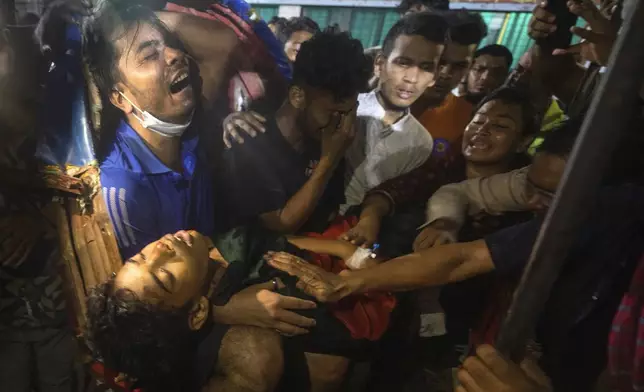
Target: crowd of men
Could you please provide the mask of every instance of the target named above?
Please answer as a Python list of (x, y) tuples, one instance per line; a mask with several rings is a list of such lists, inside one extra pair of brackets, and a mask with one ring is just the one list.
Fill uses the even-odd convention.
[[(155, 391), (456, 391), (460, 392), (637, 391), (644, 387), (640, 321), (644, 304), (644, 186), (642, 174), (640, 123), (644, 96), (622, 100), (633, 116), (606, 173), (586, 173), (603, 178), (601, 190), (587, 196), (591, 209), (577, 235), (521, 360), (512, 361), (492, 347), (558, 186), (621, 27), (634, 8), (630, 0), (570, 0), (566, 7), (587, 24), (570, 31), (584, 39), (578, 44), (554, 49), (545, 44), (560, 26), (545, 2), (535, 5), (527, 33), (536, 43), (517, 61), (504, 45), (481, 46), (488, 29), (479, 13), (450, 9), (448, 0), (402, 0), (400, 18), (385, 35), (381, 47), (367, 48), (337, 25), (322, 28), (308, 17), (263, 21), (244, 0), (166, 2), (159, 0), (65, 0), (52, 3), (38, 22), (33, 14), (11, 24), (7, 8), (0, 8), (0, 390), (10, 392), (85, 390), (90, 367), (92, 388)], [(44, 167), (35, 152), (42, 144), (43, 107), (47, 108), (47, 73), (63, 65), (51, 60), (69, 52), (68, 26), (80, 29), (87, 90), (101, 103), (101, 125), (93, 140), (105, 209), (123, 264), (108, 280), (87, 290), (85, 335), (79, 340), (69, 322), (74, 317), (61, 268), (61, 233), (69, 231), (55, 213), (56, 191), (23, 186)], [(629, 76), (642, 85), (644, 74)]]

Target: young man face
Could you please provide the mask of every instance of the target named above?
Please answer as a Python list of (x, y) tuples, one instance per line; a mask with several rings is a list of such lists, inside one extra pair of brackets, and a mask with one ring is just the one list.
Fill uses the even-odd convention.
[(467, 93), (473, 96), (482, 98), (502, 85), (508, 75), (509, 69), (507, 64), (507, 60), (503, 57), (497, 57), (485, 54), (475, 59), (467, 77)]
[[(112, 102), (127, 114), (132, 113), (140, 115), (131, 103), (137, 106), (140, 110), (149, 112), (154, 116), (164, 121), (181, 124), (189, 120), (195, 106), (196, 98), (188, 59), (185, 52), (178, 48), (178, 43), (172, 42), (172, 37), (164, 33), (158, 28), (147, 22), (142, 22), (127, 31), (118, 38), (114, 45), (120, 56), (117, 63), (117, 68), (121, 78), (116, 87), (116, 91), (111, 94)], [(126, 101), (120, 93), (126, 96), (131, 102)]]
[(160, 303), (169, 308), (178, 309), (191, 302), (195, 301), (204, 294), (202, 290), (205, 286), (205, 281), (208, 275), (208, 265), (209, 261), (208, 242), (200, 233), (193, 232), (180, 232), (173, 235), (168, 235), (148, 245), (139, 253), (126, 261), (115, 277), (115, 290), (124, 289), (131, 292), (144, 302)]
[(442, 44), (432, 42), (419, 35), (402, 35), (396, 38), (392, 51), (387, 57), (379, 55), (376, 61), (376, 71), (379, 77), (379, 85), (382, 99), (385, 100), (385, 104), (400, 109), (406, 109), (416, 101), (434, 81), (436, 66), (444, 48)]
[(284, 46), (284, 50), (287, 57), (292, 64), (296, 59), (302, 44), (312, 38), (314, 34), (308, 31), (295, 31), (290, 37)]
[(476, 49), (476, 44), (468, 45), (463, 45), (449, 41), (446, 45), (440, 60), (435, 84), (424, 92), (428, 98), (439, 105), (455, 87), (456, 88), (465, 75), (471, 63), (474, 52)]
[(518, 152), (521, 146), (528, 143), (522, 143), (523, 128), (522, 109), (520, 105), (507, 103), (501, 100), (497, 99), (486, 103), (475, 113), (474, 117), (465, 130), (463, 138), (463, 155), (467, 161), (479, 164), (494, 164), (505, 161)]

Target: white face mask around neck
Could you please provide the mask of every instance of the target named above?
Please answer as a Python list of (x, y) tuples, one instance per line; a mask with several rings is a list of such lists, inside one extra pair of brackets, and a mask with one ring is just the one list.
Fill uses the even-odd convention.
[(157, 118), (148, 112), (142, 110), (138, 107), (121, 92), (118, 93), (131, 104), (136, 110), (140, 112), (142, 117), (133, 114), (141, 124), (145, 128), (165, 137), (181, 137), (183, 134), (191, 124), (194, 112), (190, 115), (190, 119), (184, 124), (175, 124), (163, 121)]

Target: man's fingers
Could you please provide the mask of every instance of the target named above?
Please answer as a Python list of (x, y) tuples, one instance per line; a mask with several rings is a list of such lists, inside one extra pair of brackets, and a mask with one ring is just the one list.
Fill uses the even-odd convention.
[(279, 332), (284, 335), (290, 336), (301, 335), (307, 334), (309, 331), (305, 329), (296, 326), (283, 322), (277, 322), (274, 328)]
[(313, 328), (316, 324), (315, 320), (283, 309), (277, 311), (276, 318), (280, 321), (299, 327), (304, 328)]
[(586, 46), (590, 43), (583, 42), (578, 44), (572, 45), (569, 47), (565, 49), (556, 49), (551, 53), (555, 56), (570, 55), (576, 54), (580, 54), (585, 50), (585, 46)]
[(571, 28), (571, 32), (576, 35), (589, 42), (593, 43), (597, 43), (601, 41), (602, 35), (594, 31), (577, 27), (576, 26)]
[(478, 357), (484, 365), (488, 368), (500, 379), (505, 379), (512, 370), (510, 364), (492, 347), (488, 345), (483, 345), (477, 348), (476, 353)]
[(280, 295), (279, 299), (280, 305), (283, 309), (313, 309), (317, 307), (316, 302), (309, 301), (294, 297)]
[(235, 119), (233, 123), (237, 128), (237, 130), (241, 129), (242, 130), (247, 134), (251, 136), (252, 137), (254, 137), (258, 134), (250, 123), (244, 120), (239, 119)]
[(500, 382), (496, 376), (492, 372), (478, 357), (468, 357), (463, 364), (463, 368), (472, 381), (474, 381), (474, 385), (481, 388), (485, 391), (490, 390), (496, 386), (498, 386)]
[(598, 7), (594, 4), (592, 0), (570, 0), (568, 3), (568, 7), (571, 12), (585, 20), (590, 28), (590, 29), (598, 33), (606, 33), (611, 27), (610, 21), (602, 15)]
[(254, 117), (253, 116), (249, 116), (248, 115), (247, 120), (251, 127), (256, 131), (261, 133), (265, 133), (265, 128), (262, 122), (258, 120)]
[(457, 372), (457, 378), (463, 390), (469, 392), (487, 392), (479, 386), (477, 382), (473, 377), (467, 370), (462, 369)]
[(250, 114), (256, 119), (262, 123), (264, 123), (267, 121), (265, 117), (264, 117), (258, 113), (253, 111), (249, 111), (251, 112), (247, 112)]

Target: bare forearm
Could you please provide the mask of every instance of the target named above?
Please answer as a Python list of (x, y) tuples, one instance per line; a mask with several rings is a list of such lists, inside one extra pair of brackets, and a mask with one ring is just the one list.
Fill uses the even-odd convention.
[(321, 197), (336, 167), (336, 163), (322, 159), (309, 179), (299, 191), (291, 197), (282, 209), (262, 215), (262, 221), (269, 229), (283, 233), (294, 233), (305, 223), (316, 208)]
[(376, 218), (381, 219), (390, 213), (392, 209), (392, 205), (390, 199), (383, 195), (379, 193), (375, 193), (368, 196), (365, 200), (362, 207), (362, 211), (360, 216), (360, 220), (367, 218)]
[(452, 244), (428, 249), (388, 261), (375, 267), (354, 272), (346, 279), (353, 293), (373, 291), (407, 291), (429, 286), (438, 286), (462, 280), (491, 271), (494, 267), (488, 249), (483, 240), (462, 244)]
[(290, 236), (286, 239), (292, 244), (301, 249), (320, 254), (327, 254), (346, 260), (351, 257), (358, 247), (345, 241), (328, 239), (305, 237)]

